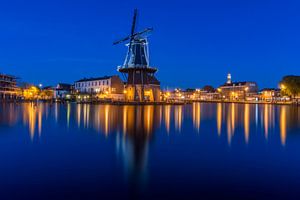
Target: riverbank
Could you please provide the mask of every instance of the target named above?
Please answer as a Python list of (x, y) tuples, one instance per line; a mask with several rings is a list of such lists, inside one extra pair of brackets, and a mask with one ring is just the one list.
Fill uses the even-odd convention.
[(51, 103), (60, 103), (62, 104), (70, 102), (80, 104), (95, 104), (116, 105), (142, 105), (140, 106), (147, 105), (182, 105), (195, 103), (199, 102), (200, 103), (226, 103), (247, 104), (261, 104), (280, 105), (288, 105), (299, 106), (300, 104), (294, 103), (290, 101), (282, 102), (276, 102), (256, 101), (239, 101), (209, 100), (192, 100), (176, 102), (167, 102), (163, 101), (159, 102), (137, 102), (117, 101), (79, 101), (59, 100), (11, 100), (7, 101), (0, 100), (0, 102), (17, 103), (15, 104), (22, 103), (36, 103), (40, 102)]
[(274, 102), (258, 101), (231, 101), (227, 100), (229, 101), (215, 100), (201, 100), (197, 101), (198, 100), (194, 101), (191, 102), (197, 102), (214, 103), (229, 103), (246, 104), (263, 104), (280, 105), (300, 105), (300, 104), (296, 104), (290, 101), (284, 102)]

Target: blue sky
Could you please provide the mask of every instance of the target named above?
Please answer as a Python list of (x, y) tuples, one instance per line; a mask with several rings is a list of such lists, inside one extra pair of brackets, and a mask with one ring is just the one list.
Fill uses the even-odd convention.
[(170, 87), (201, 87), (207, 84), (218, 86), (226, 80), (226, 73), (231, 72), (234, 81), (257, 81), (260, 87), (275, 87), (283, 75), (300, 74), (300, 5), (297, 1), (257, 0), (246, 1), (220, 0), (203, 1), (199, 0), (171, 1), (156, 0), (146, 1), (115, 0), (105, 1), (98, 0), (72, 1), (57, 0), (31, 1), (11, 1), (1, 2), (0, 13), (0, 72), (17, 75), (25, 82), (53, 85), (59, 82), (72, 82), (81, 78), (117, 74), (116, 67), (122, 64), (127, 50), (124, 45), (113, 46), (112, 42), (127, 35), (130, 31), (133, 9), (139, 8), (138, 29), (153, 27), (154, 31), (149, 38), (151, 63), (159, 69), (157, 76), (161, 82), (163, 88)]

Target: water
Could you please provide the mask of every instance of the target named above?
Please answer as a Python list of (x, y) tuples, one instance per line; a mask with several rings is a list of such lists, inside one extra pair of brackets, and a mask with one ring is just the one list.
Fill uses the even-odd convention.
[(243, 104), (199, 103), (181, 106), (130, 106), (59, 104), (39, 104), (35, 106), (29, 103), (19, 104), (0, 103), (0, 199), (165, 199), (169, 197), (176, 199), (297, 199), (300, 194), (300, 119), (300, 108), (289, 106)]

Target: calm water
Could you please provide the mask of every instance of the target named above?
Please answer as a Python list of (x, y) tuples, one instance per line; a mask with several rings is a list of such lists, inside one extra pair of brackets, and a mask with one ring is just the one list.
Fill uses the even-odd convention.
[(58, 104), (39, 104), (35, 106), (29, 103), (19, 105), (0, 103), (0, 199), (7, 199), (149, 199), (165, 199), (169, 197), (176, 199), (274, 199), (274, 197), (284, 199), (300, 199), (300, 108), (288, 106), (198, 103), (182, 106), (129, 106)]

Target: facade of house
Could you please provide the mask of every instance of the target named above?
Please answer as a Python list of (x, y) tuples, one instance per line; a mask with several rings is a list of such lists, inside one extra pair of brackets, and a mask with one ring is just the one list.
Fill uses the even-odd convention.
[(273, 102), (282, 101), (282, 97), (283, 98), (281, 94), (281, 90), (280, 89), (272, 88), (266, 88), (262, 89), (259, 93), (261, 102), (262, 101), (269, 102)]
[(55, 99), (64, 99), (68, 96), (66, 95), (70, 95), (72, 91), (72, 86), (71, 84), (63, 83), (58, 83), (56, 87), (54, 89), (54, 95), (53, 95)]
[(20, 97), (20, 90), (17, 86), (17, 79), (15, 76), (3, 74), (0, 73), (0, 100), (3, 100), (16, 99)]
[(75, 82), (74, 85), (74, 89), (76, 93), (81, 94), (93, 95), (97, 98), (102, 99), (124, 100), (124, 84), (122, 80), (121, 80), (119, 76), (113, 75), (115, 76), (107, 76), (95, 78), (87, 78), (81, 79)]
[(217, 90), (220, 94), (221, 98), (225, 100), (249, 100), (253, 97), (258, 93), (258, 87), (256, 82), (247, 81), (239, 82), (232, 82), (231, 79), (231, 74), (228, 74), (226, 83), (220, 86)]

